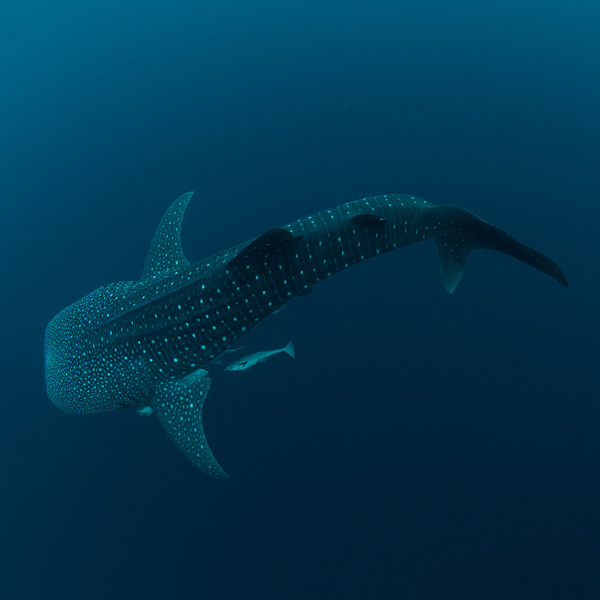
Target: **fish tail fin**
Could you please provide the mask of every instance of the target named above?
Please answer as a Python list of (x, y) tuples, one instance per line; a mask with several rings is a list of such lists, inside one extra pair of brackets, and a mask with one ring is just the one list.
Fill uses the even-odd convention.
[(291, 341), (285, 346), (284, 350), (290, 357), (295, 358), (295, 351), (293, 343), (293, 341)]
[(568, 288), (568, 283), (564, 274), (555, 262), (537, 250), (521, 243), (501, 229), (490, 224), (465, 209), (453, 206), (441, 206), (430, 209), (426, 214), (426, 221), (440, 230), (435, 239), (439, 254), (442, 277), (446, 290), (452, 294), (464, 273), (466, 258), (470, 252), (479, 248), (485, 248), (507, 254), (549, 276)]

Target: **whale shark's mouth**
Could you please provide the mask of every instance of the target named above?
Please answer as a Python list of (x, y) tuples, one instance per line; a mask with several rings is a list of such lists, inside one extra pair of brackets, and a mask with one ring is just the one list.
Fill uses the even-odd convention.
[(46, 387), (48, 396), (55, 406), (67, 413), (78, 413), (68, 400), (73, 391), (73, 368), (68, 359), (69, 353), (65, 351), (65, 341), (61, 333), (65, 333), (62, 326), (63, 314), (62, 311), (51, 320), (46, 329), (44, 347), (44, 356)]
[(79, 330), (77, 318), (77, 303), (64, 309), (53, 318), (46, 328), (44, 346), (44, 356), (46, 387), (48, 396), (55, 406), (67, 414), (86, 414), (104, 412), (106, 408), (97, 409), (94, 402), (89, 402), (89, 379), (85, 364), (82, 360), (81, 352), (78, 348), (78, 336)]

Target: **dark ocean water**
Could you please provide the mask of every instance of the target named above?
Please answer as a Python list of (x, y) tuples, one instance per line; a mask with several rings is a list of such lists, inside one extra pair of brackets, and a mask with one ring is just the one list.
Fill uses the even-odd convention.
[[(204, 599), (357, 598), (600, 598), (600, 412), (598, 356), (600, 145), (600, 5), (596, 2), (418, 2), (68, 1), (52, 3), (6, 0), (0, 7), (0, 250), (3, 395), (0, 431), (0, 598), (9, 599), (200, 598)], [(471, 256), (464, 279), (452, 297), (443, 290), (434, 244), (416, 245), (360, 265), (331, 279), (249, 333), (242, 343), (251, 350), (279, 347), (293, 338), (297, 354), (242, 373), (214, 371), (203, 422), (215, 453), (233, 480), (213, 481), (186, 463), (156, 421), (125, 411), (89, 417), (63, 415), (45, 396), (42, 348), (45, 325), (57, 311), (102, 284), (139, 277), (153, 231), (168, 204), (188, 189), (197, 191), (184, 222), (183, 245), (192, 261), (320, 209), (373, 194), (399, 192), (466, 207), (555, 259), (569, 278), (571, 290), (505, 256), (482, 251)]]

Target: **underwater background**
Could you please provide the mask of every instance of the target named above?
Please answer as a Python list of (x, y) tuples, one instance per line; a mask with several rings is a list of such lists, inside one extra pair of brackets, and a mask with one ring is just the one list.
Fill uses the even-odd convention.
[[(54, 2), (4, 0), (0, 6), (0, 230), (2, 409), (0, 424), (0, 598), (8, 599), (200, 598), (204, 599), (339, 598), (598, 598), (600, 554), (599, 242), (600, 214), (600, 5), (596, 2), (442, 1), (118, 1)], [(256, 327), (241, 342), (247, 351), (277, 348), (294, 339), (296, 360), (281, 356), (245, 372), (227, 373), (216, 365), (203, 417), (208, 440), (232, 481), (210, 480), (185, 460), (156, 421), (129, 410), (90, 416), (65, 416), (46, 398), (43, 367), (43, 329), (57, 311), (103, 284), (139, 278), (155, 227), (172, 200), (189, 189), (196, 192), (183, 223), (183, 247), (192, 261), (310, 213), (365, 196), (397, 192), (464, 207), (552, 257), (568, 275), (570, 289), (504, 255), (483, 251), (470, 255), (465, 276), (452, 297), (443, 290), (434, 243), (413, 245), (343, 272)]]

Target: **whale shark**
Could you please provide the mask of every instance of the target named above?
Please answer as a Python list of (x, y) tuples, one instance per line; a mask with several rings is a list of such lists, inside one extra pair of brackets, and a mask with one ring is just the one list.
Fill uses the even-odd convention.
[(365, 260), (407, 245), (432, 239), (437, 246), (443, 283), (447, 291), (452, 294), (463, 275), (468, 253), (483, 248), (507, 254), (549, 276), (568, 288), (567, 278), (553, 260), (461, 207), (446, 205), (436, 206), (421, 198), (398, 193), (364, 198), (299, 219), (194, 263), (187, 261), (181, 246), (181, 223), (193, 191), (178, 197), (164, 215), (154, 235), (140, 279), (106, 284), (59, 312), (46, 327), (44, 347), (46, 389), (51, 402), (68, 414), (91, 414), (131, 407), (156, 416), (173, 442), (192, 464), (212, 477), (224, 479), (229, 476), (215, 458), (206, 439), (201, 413), (212, 381), (204, 367), (241, 338), (252, 327), (284, 306), (290, 299), (309, 294), (315, 285), (340, 271)]

